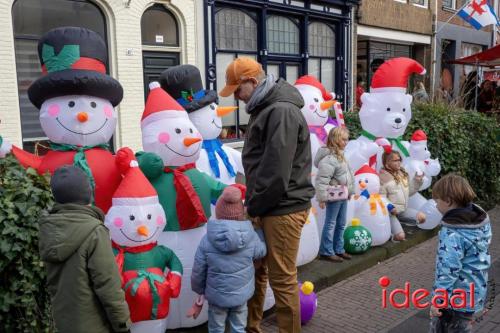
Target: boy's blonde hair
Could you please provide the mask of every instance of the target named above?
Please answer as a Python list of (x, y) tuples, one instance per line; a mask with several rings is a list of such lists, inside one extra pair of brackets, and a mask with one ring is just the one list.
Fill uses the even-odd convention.
[(341, 126), (331, 129), (328, 135), (326, 146), (340, 161), (345, 161), (344, 155), (343, 154), (343, 150), (341, 150), (339, 146), (339, 142), (342, 140), (342, 136), (345, 134), (349, 135), (349, 132), (347, 128), (342, 126)]
[(448, 174), (443, 177), (437, 181), (434, 185), (432, 189), (432, 195), (433, 199), (439, 199), (444, 201), (450, 204), (455, 204), (460, 207), (464, 207), (471, 203), (474, 199), (477, 196), (467, 180), (459, 175), (453, 174)]

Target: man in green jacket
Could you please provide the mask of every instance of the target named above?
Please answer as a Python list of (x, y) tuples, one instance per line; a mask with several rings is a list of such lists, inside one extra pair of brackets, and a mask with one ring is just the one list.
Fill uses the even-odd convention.
[(39, 242), (40, 255), (46, 266), (48, 290), (51, 296), (53, 315), (57, 331), (61, 333), (81, 333), (128, 332), (131, 323), (129, 311), (121, 285), (121, 280), (112, 250), (109, 234), (103, 223), (105, 214), (98, 208), (90, 205), (92, 196), (89, 180), (82, 170), (74, 166), (64, 166), (55, 171), (51, 179), (51, 187), (56, 203), (50, 214), (40, 221)]
[(253, 59), (241, 57), (234, 60), (226, 69), (226, 85), (219, 95), (224, 97), (234, 94), (235, 98), (246, 103), (246, 111), (250, 116), (242, 157), (247, 186), (246, 199), (247, 212), (254, 223), (254, 227), (263, 229), (268, 250), (260, 268), (256, 269), (256, 280), (255, 293), (248, 305), (248, 321), (246, 331), (252, 333), (259, 333), (268, 276), (275, 297), (277, 318), (280, 333), (300, 333), (300, 310), (297, 277), (296, 260), (302, 228), (307, 219), (314, 191), (311, 181), (312, 162), (309, 131), (305, 118), (301, 112), (304, 102), (298, 90), (283, 79), (276, 80), (272, 75), (266, 76), (260, 64)]

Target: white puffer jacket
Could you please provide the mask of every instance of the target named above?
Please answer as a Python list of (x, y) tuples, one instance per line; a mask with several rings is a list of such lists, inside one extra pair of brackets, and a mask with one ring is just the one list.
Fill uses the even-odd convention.
[(390, 173), (383, 169), (380, 169), (380, 184), (381, 182), (380, 194), (386, 196), (389, 201), (395, 206), (399, 214), (403, 212), (407, 209), (408, 205), (409, 197), (417, 192), (421, 185), (423, 181), (418, 181), (414, 180), (410, 182), (408, 179), (399, 183), (397, 183), (393, 176)]

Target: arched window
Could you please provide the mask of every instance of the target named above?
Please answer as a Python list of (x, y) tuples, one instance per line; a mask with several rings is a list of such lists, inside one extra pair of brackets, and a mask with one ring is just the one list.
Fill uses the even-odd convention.
[(37, 142), (45, 140), (46, 138), (39, 121), (39, 111), (30, 102), (27, 95), (27, 91), (32, 82), (41, 77), (41, 70), (37, 50), (38, 39), (45, 33), (51, 29), (63, 26), (74, 26), (88, 28), (98, 33), (106, 42), (106, 21), (104, 15), (98, 7), (89, 1), (75, 0), (18, 0), (13, 3), (12, 11), (15, 53), (19, 98), (23, 144), (25, 149), (34, 151)]
[(147, 45), (174, 46), (179, 46), (179, 35), (177, 23), (175, 18), (163, 5), (155, 4), (143, 13), (141, 20), (142, 44)]
[(308, 50), (309, 54), (308, 67), (308, 72), (319, 79), (328, 91), (335, 91), (333, 86), (335, 75), (335, 47), (336, 41), (334, 28), (327, 24), (320, 22), (311, 22), (308, 27)]
[(300, 34), (298, 24), (291, 19), (285, 17), (272, 15), (268, 17), (266, 33), (267, 35), (268, 49), (270, 53), (287, 54), (299, 54), (299, 38)]

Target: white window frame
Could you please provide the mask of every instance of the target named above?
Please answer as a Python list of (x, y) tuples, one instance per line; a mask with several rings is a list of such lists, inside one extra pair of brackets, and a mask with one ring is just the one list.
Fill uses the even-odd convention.
[(429, 0), (424, 0), (424, 4), (423, 5), (411, 2), (411, 0), (410, 1), (410, 3), (416, 7), (428, 9), (429, 7)]
[(442, 7), (444, 9), (449, 9), (456, 10), (456, 0), (452, 0), (452, 4), (451, 7), (449, 7), (443, 4)]

